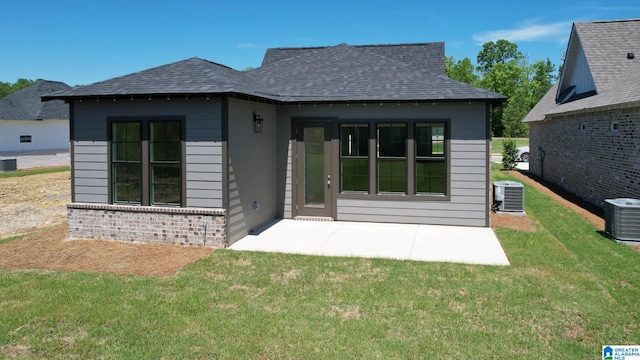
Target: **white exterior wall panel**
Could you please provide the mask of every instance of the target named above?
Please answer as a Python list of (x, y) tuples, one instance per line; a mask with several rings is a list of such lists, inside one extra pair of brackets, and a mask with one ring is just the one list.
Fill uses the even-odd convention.
[[(61, 150), (68, 151), (70, 142), (69, 139), (69, 120), (44, 120), (40, 121), (32, 120), (0, 120), (0, 152), (13, 152), (32, 151), (55, 150)], [(31, 142), (20, 142), (20, 137), (24, 135), (31, 136)]]

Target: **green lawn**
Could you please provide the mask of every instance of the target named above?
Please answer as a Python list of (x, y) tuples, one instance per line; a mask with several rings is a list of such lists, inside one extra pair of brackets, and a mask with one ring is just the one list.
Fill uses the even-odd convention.
[[(0, 270), (0, 358), (114, 358), (337, 359), (343, 358), (404, 359), (410, 358), (441, 359), (469, 358), (474, 359), (599, 359), (604, 344), (639, 344), (640, 254), (601, 236), (598, 229), (525, 184), (526, 211), (538, 229), (534, 234), (499, 228), (497, 233), (513, 266), (505, 267), (482, 266), (373, 259), (355, 259), (240, 252), (222, 250), (167, 279), (87, 273)], [(512, 179), (507, 173), (495, 172), (494, 180)]]
[(11, 172), (0, 173), (0, 178), (20, 177), (39, 174), (55, 173), (60, 172), (70, 171), (70, 166), (63, 166), (61, 167), (50, 167), (31, 169), (20, 170)]
[[(505, 139), (506, 138), (497, 138), (495, 136), (492, 140), (492, 151), (490, 151), (494, 154), (502, 154), (504, 148), (503, 143)], [(516, 147), (522, 146), (529, 145), (529, 139), (527, 138), (518, 138), (514, 139), (516, 142)]]

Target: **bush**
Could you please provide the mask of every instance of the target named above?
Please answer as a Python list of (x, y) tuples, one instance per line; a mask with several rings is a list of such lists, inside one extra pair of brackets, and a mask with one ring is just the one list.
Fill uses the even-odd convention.
[(504, 170), (513, 170), (516, 166), (516, 162), (517, 150), (516, 141), (513, 139), (503, 139), (503, 150), (502, 154), (503, 158), (502, 163)]

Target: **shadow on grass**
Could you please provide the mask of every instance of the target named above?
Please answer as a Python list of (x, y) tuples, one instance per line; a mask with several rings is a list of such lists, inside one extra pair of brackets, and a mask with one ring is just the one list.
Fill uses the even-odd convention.
[(573, 203), (587, 211), (592, 214), (599, 217), (604, 218), (604, 209), (597, 206), (579, 197), (575, 194), (547, 180), (541, 178), (536, 175), (526, 171), (518, 170), (521, 174), (537, 182), (546, 187), (555, 194), (568, 201)]

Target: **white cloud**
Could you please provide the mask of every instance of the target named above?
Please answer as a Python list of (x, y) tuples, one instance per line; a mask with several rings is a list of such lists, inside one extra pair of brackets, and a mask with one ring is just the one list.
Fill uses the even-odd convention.
[(504, 39), (513, 42), (540, 41), (545, 40), (562, 41), (566, 39), (570, 33), (572, 21), (547, 24), (528, 24), (516, 29), (508, 29), (488, 31), (476, 34), (473, 35), (473, 38), (477, 43), (482, 44), (489, 41), (495, 41), (500, 39)]

